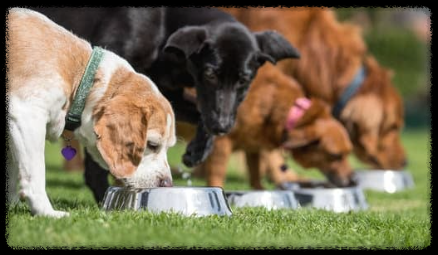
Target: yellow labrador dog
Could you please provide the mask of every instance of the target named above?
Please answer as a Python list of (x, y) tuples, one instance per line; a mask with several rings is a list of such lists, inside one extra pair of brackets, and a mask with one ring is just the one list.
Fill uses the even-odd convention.
[[(67, 216), (67, 212), (54, 210), (45, 191), (45, 160), (44, 156), (45, 140), (57, 141), (64, 129), (66, 122), (65, 118), (76, 99), (84, 77), (91, 65), (94, 51), (89, 43), (77, 37), (39, 13), (22, 8), (11, 8), (8, 14), (6, 44), (7, 49), (8, 147), (8, 202), (16, 201), (19, 195), (28, 201), (32, 214), (56, 217)], [(151, 80), (143, 75), (136, 73), (130, 65), (123, 59), (111, 52), (100, 49), (100, 61), (95, 65), (95, 72), (90, 81), (91, 87), (85, 98), (82, 111), (79, 116), (80, 123), (74, 130), (75, 137), (84, 145), (95, 161), (127, 185), (136, 188), (166, 186), (172, 186), (172, 178), (167, 159), (167, 150), (176, 143), (174, 113), (169, 102), (165, 99)], [(20, 181), (19, 194), (16, 184)]]

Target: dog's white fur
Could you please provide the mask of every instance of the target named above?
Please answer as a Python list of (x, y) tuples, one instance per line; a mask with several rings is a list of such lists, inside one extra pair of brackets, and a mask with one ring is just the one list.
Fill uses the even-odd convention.
[[(25, 197), (29, 204), (32, 214), (59, 217), (66, 216), (67, 212), (54, 210), (45, 191), (45, 140), (57, 141), (64, 129), (66, 113), (70, 105), (91, 52), (91, 44), (77, 37), (39, 13), (21, 8), (14, 8), (9, 10), (7, 22), (7, 87), (8, 109), (8, 199), (11, 204), (18, 199), (16, 181), (20, 182), (20, 196)], [(143, 75), (135, 73), (132, 67), (124, 60), (115, 54), (105, 50), (103, 59), (99, 66), (94, 84), (87, 99), (84, 111), (81, 117), (82, 125), (74, 131), (76, 138), (84, 145), (95, 161), (131, 187), (156, 187), (163, 178), (172, 179), (167, 159), (167, 149), (176, 143), (174, 118), (174, 114), (169, 103), (150, 79)], [(127, 162), (113, 151), (122, 147), (111, 144), (113, 138), (100, 138), (99, 130), (116, 133), (122, 131), (129, 122), (123, 115), (132, 116), (132, 123), (147, 123), (146, 142), (140, 139), (141, 145), (135, 144), (135, 134), (124, 133), (114, 142), (126, 142), (125, 137), (134, 139), (131, 145), (140, 152), (141, 162)], [(120, 102), (129, 106), (121, 109), (133, 109), (145, 114), (138, 114), (117, 112), (117, 107), (111, 107), (112, 113), (118, 114), (125, 121), (121, 123), (111, 120), (112, 114), (104, 114), (98, 119), (97, 107), (106, 111), (105, 105), (114, 98), (122, 98)], [(135, 85), (127, 84), (112, 84), (121, 75), (135, 81)], [(108, 127), (102, 124), (97, 130), (98, 120), (109, 120), (103, 123), (115, 125), (115, 131), (108, 131)], [(159, 145), (157, 150), (152, 150), (147, 148), (148, 141)], [(126, 95), (125, 90), (133, 92)], [(133, 158), (129, 154), (126, 158)]]

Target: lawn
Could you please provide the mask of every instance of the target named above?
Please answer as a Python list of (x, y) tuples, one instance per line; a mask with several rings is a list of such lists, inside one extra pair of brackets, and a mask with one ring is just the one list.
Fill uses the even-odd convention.
[[(305, 208), (294, 210), (279, 210), (269, 211), (262, 208), (233, 208), (233, 215), (229, 217), (214, 216), (199, 218), (184, 217), (176, 214), (125, 211), (121, 212), (104, 212), (95, 203), (90, 192), (84, 183), (82, 173), (74, 172), (68, 173), (62, 170), (62, 160), (60, 154), (60, 144), (47, 144), (46, 150), (47, 174), (47, 190), (55, 209), (65, 210), (71, 213), (70, 217), (55, 219), (43, 217), (31, 217), (26, 204), (20, 204), (6, 211), (6, 239), (8, 246), (14, 249), (46, 249), (55, 248), (78, 249), (178, 249), (193, 248), (216, 249), (249, 248), (270, 249), (321, 249), (334, 248), (357, 249), (423, 249), (431, 245), (430, 135), (429, 130), (410, 130), (404, 132), (403, 139), (409, 158), (409, 169), (413, 175), (416, 186), (412, 189), (393, 194), (389, 194), (372, 191), (364, 191), (370, 208), (361, 212), (337, 213), (321, 210)], [(230, 164), (225, 189), (249, 189), (245, 172), (240, 171), (236, 157)], [(169, 152), (169, 160), (174, 166), (179, 164), (184, 145), (179, 144)], [(289, 162), (300, 174), (314, 178), (322, 178), (316, 170), (306, 171)], [(179, 175), (174, 175), (175, 185), (186, 186), (188, 182)], [(201, 179), (192, 179), (192, 186), (202, 186), (206, 183)], [(352, 157), (351, 163), (356, 167), (362, 166)], [(274, 188), (266, 180), (267, 188)]]

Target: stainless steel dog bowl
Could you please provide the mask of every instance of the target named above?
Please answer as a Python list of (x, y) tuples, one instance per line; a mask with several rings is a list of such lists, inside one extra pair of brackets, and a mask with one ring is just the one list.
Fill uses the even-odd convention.
[(298, 202), (293, 193), (294, 192), (289, 191), (275, 190), (269, 191), (263, 190), (258, 191), (224, 191), (230, 205), (237, 207), (263, 207), (270, 210), (273, 209), (278, 209), (285, 208), (294, 209), (299, 207)]
[(370, 170), (355, 170), (355, 176), (356, 180), (359, 186), (365, 189), (387, 192), (388, 193), (394, 193), (414, 186), (414, 182), (411, 173), (405, 170), (401, 170), (397, 171), (393, 170), (378, 170), (372, 169)]
[(124, 210), (126, 209), (139, 210), (143, 209), (154, 212), (170, 212), (179, 213), (186, 216), (232, 215), (232, 212), (225, 197), (222, 189), (218, 187), (165, 187), (141, 189), (131, 189), (119, 187), (110, 187), (106, 192), (103, 201), (103, 209), (108, 211), (113, 210)]
[(289, 183), (289, 185), (283, 185), (283, 188), (287, 187), (294, 192), (295, 196), (302, 207), (310, 207), (328, 210), (338, 212), (358, 211), (367, 209), (368, 207), (362, 188), (358, 186), (339, 188), (334, 187), (326, 182), (318, 181), (311, 181), (307, 182), (303, 182)]

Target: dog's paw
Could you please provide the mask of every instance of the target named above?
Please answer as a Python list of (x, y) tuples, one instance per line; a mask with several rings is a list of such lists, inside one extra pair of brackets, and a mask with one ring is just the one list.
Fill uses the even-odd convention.
[(196, 166), (202, 162), (202, 159), (197, 159), (192, 156), (192, 155), (187, 152), (183, 155), (182, 161), (183, 160), (184, 165), (191, 168)]
[(183, 156), (183, 163), (188, 167), (194, 167), (200, 164), (204, 161), (206, 157), (204, 158), (202, 154), (191, 154), (191, 152), (187, 151)]
[(71, 215), (67, 212), (63, 211), (51, 210), (52, 211), (47, 211), (43, 213), (39, 214), (36, 215), (40, 216), (43, 216), (55, 218), (58, 218), (67, 217)]
[(191, 141), (187, 147), (186, 152), (183, 156), (183, 163), (188, 167), (194, 167), (204, 162), (211, 152), (213, 148), (213, 137), (209, 137), (209, 139), (207, 139), (201, 143), (193, 141)]
[(55, 211), (57, 210), (53, 211), (49, 216), (51, 217), (58, 218), (66, 217), (70, 216), (70, 213), (62, 211)]

